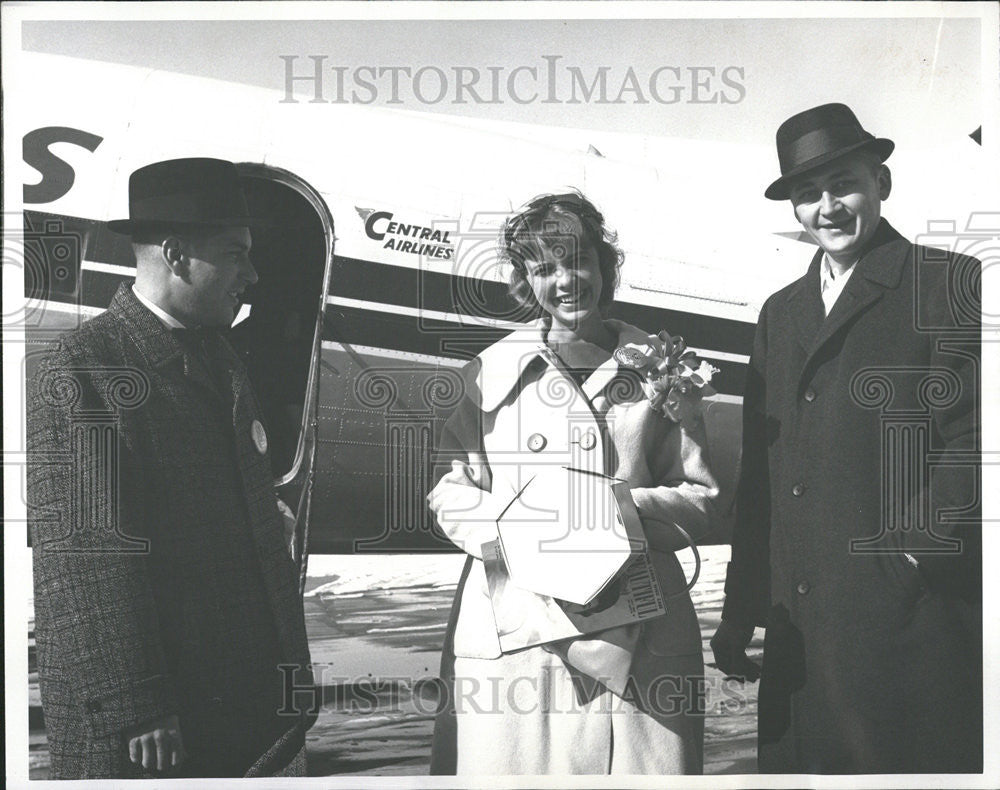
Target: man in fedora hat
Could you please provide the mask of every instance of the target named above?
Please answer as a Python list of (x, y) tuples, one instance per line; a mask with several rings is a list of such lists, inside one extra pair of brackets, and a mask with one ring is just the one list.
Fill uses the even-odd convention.
[[(980, 356), (979, 261), (909, 243), (880, 216), (892, 186), (886, 161), (894, 143), (866, 132), (848, 106), (831, 103), (794, 115), (777, 130), (781, 175), (764, 193), (771, 200), (789, 200), (804, 231), (819, 247), (805, 276), (768, 298), (760, 314), (745, 388), (742, 469), (722, 622), (711, 642), (719, 668), (727, 674), (759, 680), (758, 763), (761, 772), (806, 773), (978, 772), (982, 771), (981, 550), (976, 454), (979, 450), (978, 369)], [(766, 629), (762, 670), (744, 653), (756, 625)]]
[(266, 432), (244, 368), (219, 330), (232, 324), (245, 288), (258, 279), (249, 258), (252, 220), (233, 163), (201, 158), (157, 162), (134, 171), (129, 180), (129, 219), (108, 223), (114, 231), (130, 234), (137, 264), (135, 283), (122, 285), (105, 313), (63, 337), (42, 362), (28, 392), (29, 522), (33, 547), (37, 661), (53, 778), (122, 778), (146, 776), (237, 776), (303, 772), (305, 731), (314, 719), (310, 700), (292, 699), (285, 691), (311, 687), (312, 678), (296, 569), (289, 555), (271, 478)]

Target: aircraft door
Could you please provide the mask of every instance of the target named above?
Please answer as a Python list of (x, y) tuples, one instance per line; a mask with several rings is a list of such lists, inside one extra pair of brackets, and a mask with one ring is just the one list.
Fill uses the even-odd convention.
[(230, 339), (244, 361), (263, 413), (274, 477), (280, 496), (298, 516), (296, 559), (302, 559), (310, 503), (312, 466), (315, 448), (315, 418), (323, 308), (333, 262), (333, 222), (325, 202), (309, 185), (289, 172), (258, 164), (238, 164), (251, 215), (262, 221), (253, 227), (250, 257), (259, 279), (244, 292), (249, 313), (231, 329)]

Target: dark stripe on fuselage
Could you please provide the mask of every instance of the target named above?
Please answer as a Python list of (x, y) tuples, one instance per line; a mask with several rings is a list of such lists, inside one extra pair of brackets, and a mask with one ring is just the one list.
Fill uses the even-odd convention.
[[(465, 315), (510, 321), (519, 318), (508, 295), (506, 284), (434, 271), (414, 269), (337, 256), (330, 289), (332, 295), (386, 306), (381, 309), (327, 305), (324, 339), (468, 360), (509, 331), (428, 318), (407, 316), (389, 312), (394, 307), (429, 310), (437, 314)], [(104, 222), (36, 212), (25, 212), (25, 231), (32, 236), (34, 247), (26, 250), (25, 289), (26, 298), (106, 309), (120, 283), (132, 279), (132, 274), (79, 269), (82, 260), (135, 267), (128, 238), (110, 232)], [(751, 350), (754, 326), (750, 323), (694, 313), (619, 301), (613, 305), (609, 314), (651, 332), (663, 329), (685, 338), (695, 348), (748, 356)], [(712, 360), (721, 370), (719, 391), (741, 395), (745, 365), (735, 362)], [(58, 255), (66, 238), (73, 253), (68, 260)]]
[[(329, 294), (353, 299), (374, 301), (415, 309), (424, 309), (453, 314), (482, 316), (506, 321), (518, 320), (505, 284), (438, 272), (405, 268), (339, 256)], [(673, 335), (682, 334), (690, 345), (705, 349), (750, 356), (755, 326), (751, 323), (700, 314), (626, 302), (615, 302), (609, 314), (652, 333), (665, 329)]]
[[(347, 344), (390, 349), (411, 353), (468, 360), (509, 333), (510, 329), (495, 329), (478, 326), (465, 326), (455, 323), (415, 316), (409, 316), (338, 305), (327, 305), (323, 339)], [(712, 359), (712, 364), (721, 370), (711, 382), (717, 391), (724, 394), (742, 396), (747, 366), (743, 363)], [(674, 333), (685, 332), (685, 326), (678, 326)]]

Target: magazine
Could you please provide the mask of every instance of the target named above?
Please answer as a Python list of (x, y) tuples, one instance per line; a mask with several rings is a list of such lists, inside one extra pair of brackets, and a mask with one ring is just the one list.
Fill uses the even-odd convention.
[(586, 607), (531, 592), (519, 587), (511, 581), (499, 539), (483, 544), (482, 554), (501, 650), (506, 653), (541, 644), (598, 632), (610, 628), (651, 619), (665, 614), (664, 598), (657, 582), (648, 551), (633, 557), (618, 578), (596, 600)]
[(646, 550), (646, 540), (628, 482), (594, 472), (566, 467), (551, 467), (537, 472), (521, 489), (497, 518), (498, 535), (509, 576), (518, 587), (532, 592), (585, 606), (591, 604), (617, 578), (632, 559)]

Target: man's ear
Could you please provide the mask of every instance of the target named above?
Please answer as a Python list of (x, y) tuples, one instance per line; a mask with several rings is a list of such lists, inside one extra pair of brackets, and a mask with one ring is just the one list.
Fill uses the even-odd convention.
[(888, 167), (883, 164), (880, 168), (877, 179), (879, 187), (879, 192), (880, 200), (884, 201), (888, 198), (891, 191), (892, 182), (891, 179), (891, 173)]
[(184, 252), (182, 240), (176, 236), (168, 236), (161, 242), (161, 255), (163, 260), (174, 275), (185, 278), (187, 274), (188, 259)]

